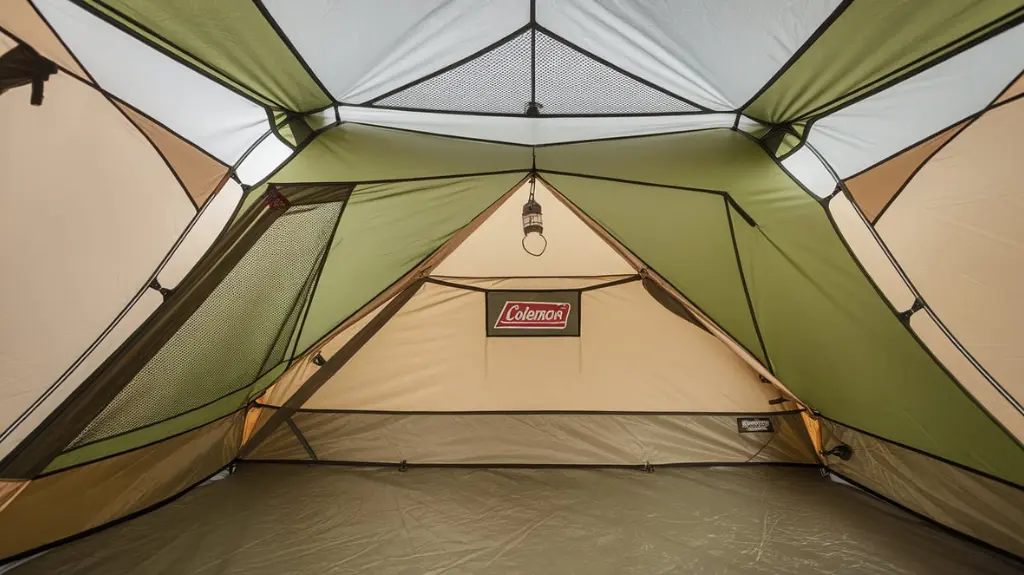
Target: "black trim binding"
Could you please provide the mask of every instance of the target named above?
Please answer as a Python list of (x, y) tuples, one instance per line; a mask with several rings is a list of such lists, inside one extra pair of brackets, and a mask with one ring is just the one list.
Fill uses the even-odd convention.
[[(746, 103), (739, 107), (738, 111), (744, 111), (749, 107), (795, 64), (803, 55), (835, 22), (852, 4), (852, 0), (844, 0), (841, 4), (835, 8), (828, 18), (825, 19), (805, 42), (800, 47), (783, 65)], [(767, 120), (751, 117), (763, 123), (768, 123)]]
[[(288, 110), (283, 104), (245, 84), (224, 71), (198, 57), (116, 9), (99, 0), (94, 0), (102, 9), (81, 0), (69, 0), (74, 5), (141, 43), (183, 66), (213, 81), (239, 96), (263, 108), (270, 108), (283, 111)], [(134, 26), (169, 46), (173, 47), (206, 66), (217, 74), (212, 74), (160, 45), (147, 39), (125, 22), (130, 22)], [(253, 93), (249, 94), (237, 86), (243, 86)], [(106, 11), (117, 15), (122, 21), (109, 15)]]
[(925, 522), (954, 537), (976, 545), (1008, 559), (1024, 563), (1024, 558), (1013, 553), (948, 526), (924, 514), (914, 510), (874, 490), (831, 468), (825, 467), (829, 473), (885, 503), (892, 505), (920, 520)]
[(727, 198), (725, 202), (726, 214), (736, 262), (749, 312), (764, 358), (764, 364), (770, 373), (775, 375), (772, 363), (769, 356), (759, 324), (746, 279), (745, 274), (736, 236), (731, 212), (730, 203)]
[(332, 106), (336, 100), (305, 60), (264, 4), (262, 0), (253, 0), (254, 4), (261, 14), (279, 37), (305, 71), (323, 93), (326, 98), (332, 102)]
[(910, 451), (917, 454), (957, 468), (963, 471), (1007, 486), (1019, 490), (1024, 491), (1024, 485), (1020, 485), (1013, 482), (967, 466), (965, 465), (902, 443), (881, 436), (854, 426), (839, 421), (816, 412), (815, 417), (825, 420), (835, 425), (840, 426), (882, 442)]

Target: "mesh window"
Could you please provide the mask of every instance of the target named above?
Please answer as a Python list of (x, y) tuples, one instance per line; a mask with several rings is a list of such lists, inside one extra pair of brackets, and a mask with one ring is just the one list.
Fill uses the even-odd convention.
[(195, 312), (148, 363), (67, 449), (73, 448), (171, 418), (207, 404), (249, 385), (265, 371), (282, 360), (312, 285), (314, 275), (340, 213), (341, 203), (294, 207), (275, 221)]
[(375, 103), (380, 106), (451, 111), (497, 113), (519, 115), (524, 113), (531, 96), (531, 38), (528, 30), (496, 48), (444, 73), (428, 79)]
[(536, 97), (542, 114), (628, 114), (690, 112), (698, 109), (674, 97), (630, 77), (539, 31), (536, 40)]
[[(692, 112), (699, 110), (688, 103), (630, 77), (590, 57), (539, 30), (536, 34), (536, 95), (541, 115), (636, 114)], [(375, 105), (413, 109), (524, 115), (531, 98), (531, 31), (526, 31), (498, 47), (452, 69), (378, 101)]]

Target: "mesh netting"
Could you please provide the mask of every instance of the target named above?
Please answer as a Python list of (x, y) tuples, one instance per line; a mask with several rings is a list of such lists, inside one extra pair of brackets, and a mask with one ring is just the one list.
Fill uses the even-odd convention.
[(341, 203), (294, 207), (275, 221), (188, 320), (71, 445), (69, 449), (159, 422), (200, 407), (249, 385), (268, 369), (283, 360), (332, 230), (338, 219)]
[[(536, 97), (542, 115), (628, 114), (692, 112), (698, 109), (668, 94), (621, 73), (566, 44), (539, 31), (536, 35)], [(378, 101), (376, 105), (415, 109), (524, 115), (531, 99), (531, 31), (526, 31), (494, 49), (452, 69)]]
[(377, 102), (381, 106), (434, 110), (512, 114), (523, 114), (530, 99), (531, 91), (531, 40), (529, 32), (525, 32), (492, 50), (448, 71), (410, 87)]
[(630, 77), (539, 31), (536, 40), (536, 98), (541, 105), (540, 114), (619, 114), (664, 113), (698, 111), (693, 106)]

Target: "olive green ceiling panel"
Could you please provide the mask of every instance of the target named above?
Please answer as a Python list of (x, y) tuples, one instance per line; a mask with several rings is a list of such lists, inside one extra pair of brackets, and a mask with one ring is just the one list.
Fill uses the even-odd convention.
[(787, 69), (744, 109), (744, 113), (762, 121), (778, 123), (822, 115), (846, 102), (895, 78), (909, 74), (953, 53), (994, 30), (1021, 19), (1023, 0), (939, 0), (927, 2), (912, 0), (858, 0), (850, 3)]
[(531, 166), (531, 152), (529, 147), (476, 141), (356, 124), (346, 123), (323, 132), (294, 159), (270, 180), (274, 182), (364, 182), (452, 176), (529, 170)]
[(306, 112), (332, 104), (332, 98), (321, 88), (252, 0), (83, 0), (85, 5), (95, 9), (126, 26), (139, 36), (171, 52), (206, 72), (231, 84), (264, 103), (298, 112)]

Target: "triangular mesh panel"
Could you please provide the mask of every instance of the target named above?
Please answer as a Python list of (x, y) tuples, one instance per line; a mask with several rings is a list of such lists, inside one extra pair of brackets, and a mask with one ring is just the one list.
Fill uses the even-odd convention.
[(375, 103), (380, 106), (429, 110), (507, 114), (524, 114), (531, 95), (531, 36), (527, 31), (463, 64), (436, 76), (424, 80)]
[(270, 227), (190, 318), (69, 447), (74, 448), (175, 417), (246, 387), (271, 367), (283, 360), (332, 230), (337, 223), (342, 203), (293, 207)]
[(698, 108), (665, 92), (627, 75), (581, 52), (572, 46), (540, 31), (536, 31), (536, 79), (532, 78), (532, 32), (528, 30), (460, 65), (379, 100), (373, 104), (384, 107), (455, 112), (524, 115), (530, 103), (533, 81), (541, 115), (618, 115), (699, 112)]
[(536, 99), (541, 106), (540, 115), (556, 114), (563, 115), (599, 114), (638, 114), (695, 112), (700, 110), (677, 98), (626, 75), (558, 40), (538, 31), (536, 41)]

